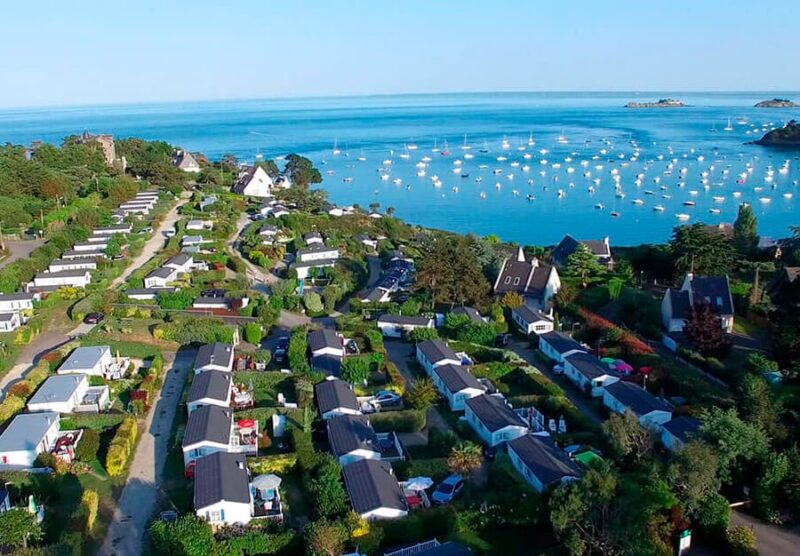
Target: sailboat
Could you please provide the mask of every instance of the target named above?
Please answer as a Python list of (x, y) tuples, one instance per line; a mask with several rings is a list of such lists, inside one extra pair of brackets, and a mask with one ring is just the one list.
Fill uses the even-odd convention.
[(535, 145), (535, 141), (534, 141), (532, 132), (531, 132), (528, 139), (527, 144), (529, 146), (533, 146)]
[(337, 145), (337, 141), (335, 138), (332, 152), (332, 153), (334, 156), (338, 156), (341, 152)]
[(464, 138), (464, 142), (462, 146), (461, 147), (462, 150), (470, 150), (471, 148), (467, 143), (467, 136), (465, 133)]
[(486, 140), (484, 140), (482, 148), (478, 151), (481, 153), (487, 153), (489, 152), (488, 145)]
[(723, 127), (724, 131), (729, 132), (733, 131), (733, 127), (732, 126), (730, 116), (727, 120), (727, 124), (724, 128)]
[(564, 133), (562, 129), (562, 133), (557, 137), (556, 142), (559, 144), (568, 144), (568, 140)]

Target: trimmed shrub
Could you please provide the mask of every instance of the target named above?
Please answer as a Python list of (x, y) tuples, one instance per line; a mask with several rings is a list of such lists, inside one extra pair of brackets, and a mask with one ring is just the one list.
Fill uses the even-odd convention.
[(93, 528), (97, 518), (99, 502), (99, 497), (97, 492), (88, 488), (83, 493), (81, 497), (81, 507), (85, 518), (84, 527), (85, 531), (90, 532)]
[(25, 407), (25, 400), (12, 395), (7, 395), (0, 405), (0, 424), (4, 423), (10, 419)]
[(23, 379), (15, 383), (9, 387), (8, 391), (8, 395), (18, 397), (22, 399), (27, 399), (34, 391), (35, 387), (32, 383), (27, 380)]
[(298, 461), (298, 457), (296, 453), (282, 454), (269, 456), (255, 457), (247, 458), (247, 464), (253, 476), (272, 473), (280, 475), (293, 472), (297, 465)]
[(262, 337), (262, 330), (261, 326), (257, 323), (247, 323), (244, 327), (244, 338), (247, 342), (255, 345), (259, 345), (261, 341)]
[(76, 453), (77, 459), (83, 462), (90, 462), (96, 460), (100, 444), (100, 437), (98, 431), (91, 429), (85, 429), (82, 434), (81, 438), (76, 448)]
[(402, 396), (406, 391), (406, 380), (405, 378), (394, 363), (387, 361), (386, 364), (386, 368), (391, 384), (390, 389)]
[(374, 352), (385, 353), (385, 348), (383, 338), (383, 336), (380, 331), (374, 329), (370, 329), (364, 333), (369, 349)]
[(291, 427), (291, 434), (292, 442), (294, 446), (298, 464), (303, 472), (309, 472), (316, 468), (323, 460), (324, 455), (314, 449), (312, 441), (311, 434), (305, 432), (301, 429), (297, 427)]
[(116, 413), (96, 414), (86, 413), (84, 414), (74, 414), (62, 417), (60, 421), (60, 426), (61, 430), (71, 430), (84, 429), (84, 436), (87, 429), (99, 431), (118, 426), (126, 416), (121, 413)]
[(25, 379), (35, 387), (39, 385), (49, 377), (50, 373), (50, 366), (48, 362), (40, 360), (39, 364), (26, 375)]
[(374, 414), (369, 417), (370, 422), (373, 426), (376, 432), (418, 432), (424, 429), (426, 424), (426, 417), (425, 413), (415, 410), (402, 410), (400, 411), (390, 411)]
[(438, 332), (435, 328), (415, 328), (409, 332), (408, 336), (409, 340), (414, 342), (418, 342), (426, 340), (436, 339), (439, 337)]
[(110, 476), (114, 477), (119, 475), (123, 472), (135, 443), (138, 432), (137, 423), (135, 419), (131, 417), (126, 417), (117, 429), (110, 445), (106, 459), (106, 470)]

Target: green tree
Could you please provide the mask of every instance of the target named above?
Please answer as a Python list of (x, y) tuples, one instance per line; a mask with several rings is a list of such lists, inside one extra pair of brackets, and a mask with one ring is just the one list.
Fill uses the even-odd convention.
[(214, 553), (216, 545), (211, 526), (205, 521), (193, 514), (184, 514), (175, 521), (168, 523), (161, 520), (156, 521), (150, 526), (150, 531), (153, 547), (156, 554), (162, 556), (205, 556)]
[(29, 542), (37, 542), (43, 538), (43, 533), (40, 525), (37, 523), (35, 515), (22, 508), (13, 508), (1, 514), (0, 515), (0, 545), (14, 547), (27, 547)]
[(724, 483), (729, 484), (739, 477), (749, 463), (758, 461), (767, 453), (769, 445), (768, 439), (762, 428), (756, 424), (751, 424), (741, 420), (734, 409), (723, 410), (716, 407), (704, 412), (702, 425), (700, 431), (700, 436), (714, 448), (718, 455), (719, 469), (718, 475)]
[(279, 177), (280, 171), (276, 163), (270, 159), (262, 160), (256, 163), (256, 166), (262, 167), (266, 172), (273, 180)]
[(322, 312), (324, 308), (321, 298), (319, 294), (313, 291), (306, 291), (303, 296), (303, 302), (305, 306), (307, 311), (312, 314), (318, 314)]
[(784, 493), (782, 487), (785, 480), (788, 476), (790, 461), (786, 454), (771, 453), (766, 456), (763, 471), (756, 481), (753, 490), (753, 506), (757, 513), (769, 521), (777, 521), (778, 510), (781, 505)]
[(667, 465), (665, 477), (670, 487), (677, 497), (684, 515), (694, 520), (702, 511), (707, 502), (717, 493), (720, 487), (720, 483), (717, 473), (719, 466), (719, 461), (716, 452), (707, 444), (701, 441), (690, 441), (683, 446), (673, 457)]
[(648, 429), (639, 424), (638, 420), (632, 412), (627, 411), (623, 414), (613, 413), (601, 426), (612, 453), (617, 461), (638, 464), (645, 458), (649, 458), (652, 453), (655, 441), (653, 433)]
[(321, 517), (334, 517), (344, 514), (348, 508), (347, 496), (341, 481), (341, 470), (338, 463), (330, 456), (318, 469), (316, 475), (309, 484), (309, 491), (312, 495), (315, 502), (314, 507), (317, 514)]
[(566, 267), (566, 274), (579, 278), (583, 289), (587, 287), (590, 279), (602, 273), (604, 269), (590, 250), (584, 243), (579, 243), (573, 253), (569, 255)]
[(348, 532), (346, 527), (342, 523), (321, 519), (308, 524), (305, 528), (306, 552), (307, 556), (339, 556), (344, 553), (345, 543), (348, 537)]
[(350, 356), (343, 359), (342, 364), (342, 369), (341, 373), (344, 380), (352, 384), (364, 384), (369, 378), (371, 372), (372, 362), (369, 355), (363, 356)]
[(742, 526), (737, 526), (730, 529), (727, 534), (727, 539), (729, 546), (731, 556), (757, 556), (758, 552), (756, 542), (756, 536), (752, 527)]
[(123, 234), (113, 234), (109, 239), (105, 250), (105, 254), (110, 257), (117, 257), (122, 255), (122, 250), (125, 244), (125, 240)]
[(520, 307), (524, 304), (524, 300), (520, 294), (515, 292), (506, 292), (501, 299), (500, 303), (502, 307), (508, 309), (512, 309)]
[(758, 246), (759, 238), (757, 231), (757, 220), (749, 203), (742, 203), (739, 207), (737, 217), (733, 226), (733, 245), (739, 253), (746, 258), (752, 256), (755, 252)]
[(401, 304), (399, 309), (401, 314), (408, 316), (414, 316), (419, 315), (421, 307), (420, 302), (415, 299), (411, 298)]
[(439, 397), (439, 395), (431, 379), (427, 378), (422, 378), (414, 381), (406, 395), (409, 405), (414, 409), (422, 411), (426, 411), (435, 405)]
[(674, 228), (669, 247), (677, 272), (684, 273), (692, 270), (699, 275), (717, 276), (730, 273), (734, 260), (734, 250), (723, 235), (718, 230), (712, 229), (701, 223), (679, 226)]
[(452, 305), (480, 305), (487, 299), (491, 288), (478, 262), (474, 257), (468, 239), (460, 237), (437, 235), (423, 244), (421, 248), (422, 255), (417, 263), (417, 269), (415, 287), (419, 290), (424, 290), (429, 294), (433, 305), (438, 302)]
[(262, 329), (260, 324), (255, 322), (248, 323), (244, 325), (244, 339), (249, 343), (259, 346), (262, 338)]
[(85, 429), (82, 434), (76, 450), (76, 455), (79, 460), (86, 463), (96, 461), (100, 445), (100, 437), (98, 431), (91, 429)]
[(322, 177), (319, 171), (313, 165), (310, 159), (294, 153), (287, 155), (284, 172), (289, 178), (293, 185), (302, 189), (306, 189), (313, 184), (318, 184), (322, 182)]
[(694, 304), (685, 320), (683, 333), (697, 351), (706, 356), (718, 354), (727, 346), (721, 319), (709, 302), (701, 301)]
[(766, 380), (758, 376), (748, 374), (744, 376), (738, 387), (738, 407), (742, 419), (749, 423), (761, 426), (764, 430), (773, 440), (781, 441), (786, 437), (787, 431), (780, 418), (782, 408), (780, 402), (776, 400)]
[(481, 467), (483, 459), (482, 448), (478, 444), (468, 441), (461, 441), (453, 447), (447, 459), (447, 464), (450, 470), (463, 476), (469, 476)]

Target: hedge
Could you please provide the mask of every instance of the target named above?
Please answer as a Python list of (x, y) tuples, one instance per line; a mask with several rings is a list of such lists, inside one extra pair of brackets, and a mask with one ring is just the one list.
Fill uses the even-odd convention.
[(405, 479), (422, 476), (430, 477), (437, 482), (443, 479), (451, 473), (451, 471), (447, 463), (447, 458), (443, 458), (418, 459), (392, 463), (397, 473), (398, 478)]
[(0, 405), (0, 425), (8, 421), (25, 407), (25, 401), (21, 398), (11, 395), (7, 395)]
[(324, 459), (324, 454), (315, 450), (312, 441), (311, 434), (304, 432), (300, 427), (292, 427), (290, 432), (295, 450), (298, 466), (305, 472), (310, 472), (320, 465)]
[(280, 475), (293, 472), (298, 462), (298, 458), (296, 453), (289, 453), (269, 456), (253, 457), (247, 458), (247, 465), (252, 475), (268, 474), (272, 473)]
[(386, 364), (386, 368), (391, 384), (391, 389), (400, 395), (404, 395), (406, 391), (406, 380), (403, 374), (402, 374), (394, 363), (387, 361)]
[(390, 411), (378, 413), (369, 416), (369, 420), (376, 432), (418, 432), (424, 429), (426, 425), (426, 413), (416, 410), (402, 410), (400, 411)]
[(41, 362), (25, 376), (26, 380), (35, 386), (37, 386), (44, 382), (50, 375), (50, 369), (49, 365), (47, 361)]
[(126, 417), (119, 426), (111, 442), (106, 459), (106, 470), (111, 477), (120, 476), (124, 470), (132, 451), (135, 446), (138, 429), (137, 423), (135, 419), (131, 417)]
[(84, 528), (85, 531), (90, 532), (93, 528), (97, 518), (99, 503), (99, 497), (97, 492), (88, 488), (83, 493), (81, 497), (81, 507), (85, 517)]
[(364, 335), (367, 341), (370, 350), (374, 352), (385, 353), (385, 348), (382, 334), (379, 330), (371, 329), (365, 332)]

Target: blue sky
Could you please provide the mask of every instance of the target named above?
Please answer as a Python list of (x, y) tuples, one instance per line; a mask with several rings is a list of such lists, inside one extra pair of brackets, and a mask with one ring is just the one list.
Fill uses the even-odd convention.
[(665, 2), (573, 0), (569, 2), (543, 2), (536, 0), (383, 1), (264, 0), (128, 1), (109, 2), (78, 0), (67, 2), (6, 2), (0, 24), (0, 107), (243, 98), (466, 91), (737, 90), (800, 90), (800, 42), (795, 40), (800, 4), (797, 0), (674, 0)]

